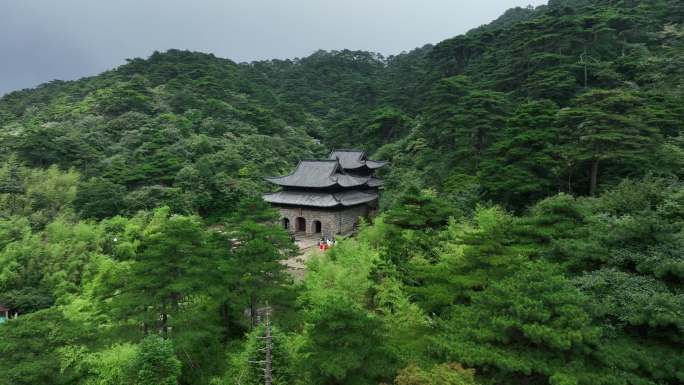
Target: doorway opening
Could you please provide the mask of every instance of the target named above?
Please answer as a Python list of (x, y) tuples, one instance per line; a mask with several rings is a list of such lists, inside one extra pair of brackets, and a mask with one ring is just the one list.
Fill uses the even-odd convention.
[(298, 217), (296, 220), (296, 231), (301, 232), (306, 232), (306, 222), (305, 218), (301, 217)]

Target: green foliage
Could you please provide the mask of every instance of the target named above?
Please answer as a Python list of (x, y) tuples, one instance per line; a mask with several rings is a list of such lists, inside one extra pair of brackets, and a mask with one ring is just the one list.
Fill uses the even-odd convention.
[[(56, 89), (43, 105), (46, 110), (38, 112), (34, 107), (27, 107), (19, 94), (2, 99), (0, 110), (14, 111), (0, 121), (0, 146), (6, 154), (16, 152), (17, 160), (32, 166), (46, 167), (55, 164), (65, 168), (74, 167), (83, 177), (77, 210), (83, 217), (99, 219), (117, 214), (129, 214), (166, 205), (176, 212), (224, 215), (234, 207), (240, 199), (266, 189), (263, 177), (285, 172), (295, 160), (320, 155), (323, 149), (307, 134), (309, 118), (287, 123), (276, 117), (272, 110), (281, 108), (261, 99), (261, 94), (248, 88), (259, 88), (257, 81), (246, 89), (232, 81), (241, 74), (249, 79), (250, 68), (239, 68), (232, 62), (219, 60), (212, 56), (172, 50), (165, 54), (154, 54), (147, 62), (139, 59), (101, 76), (66, 84), (64, 89)], [(15, 189), (21, 187), (5, 179), (6, 188)], [(194, 71), (204, 75), (189, 77), (181, 74)], [(111, 189), (111, 196), (106, 196), (107, 189)]]
[[(21, 288), (13, 289), (7, 289), (0, 294), (0, 301), (3, 305), (20, 313), (30, 313), (42, 309), (48, 308), (54, 304), (54, 298), (48, 289), (42, 286), (36, 287), (30, 286), (16, 285)], [(7, 285), (10, 287), (14, 287), (14, 285)]]
[[(139, 355), (141, 354), (139, 346), (134, 345), (126, 344), (114, 345), (103, 351), (94, 353), (87, 356), (84, 361), (86, 367), (89, 373), (84, 382), (87, 385), (115, 385), (125, 383), (136, 384), (136, 374), (135, 369)], [(145, 355), (150, 354), (147, 351)]]
[[(95, 177), (126, 188), (127, 197), (117, 213), (130, 213), (165, 205), (179, 213), (223, 217), (244, 197), (267, 189), (262, 177), (289, 171), (296, 160), (323, 154), (325, 147), (360, 146), (372, 151), (381, 148), (394, 161), (387, 187), (400, 186), (410, 181), (451, 193), (469, 177), (495, 202), (519, 210), (558, 191), (587, 195), (599, 188), (608, 188), (626, 176), (641, 176), (655, 170), (678, 174), (679, 168), (656, 163), (682, 145), (662, 144), (659, 137), (678, 137), (684, 110), (680, 107), (683, 54), (681, 5), (674, 0), (654, 0), (645, 2), (585, 1), (556, 1), (545, 7), (511, 9), (493, 23), (439, 43), (387, 58), (373, 53), (357, 51), (318, 51), (309, 57), (238, 64), (210, 55), (174, 50), (135, 60), (102, 75), (73, 82), (53, 82), (37, 90), (14, 92), (0, 101), (0, 146), (23, 162), (37, 166), (57, 165), (77, 168), (86, 180)], [(552, 108), (547, 99), (559, 105), (558, 121), (548, 121)]]
[[(684, 381), (683, 299), (684, 153), (682, 86), (684, 79), (684, 6), (677, 0), (616, 1), (556, 0), (546, 6), (512, 9), (492, 23), (439, 43), (387, 58), (363, 51), (320, 51), (301, 59), (237, 63), (211, 55), (175, 50), (131, 60), (113, 71), (71, 82), (57, 81), (0, 97), (0, 303), (20, 316), (0, 325), (0, 384), (176, 384), (189, 385), (262, 383), (254, 361), (262, 361), (263, 328), (257, 325), (257, 313), (267, 305), (273, 312), (275, 384), (395, 384), (404, 385), (499, 383), (521, 384), (662, 385)], [(270, 187), (263, 177), (290, 172), (298, 159), (323, 157), (331, 147), (361, 147), (392, 165), (378, 172), (386, 181), (381, 202), (383, 212), (351, 239), (310, 260), (304, 281), (294, 285), (282, 263), (297, 252), (288, 234), (276, 223), (277, 216), (258, 196)]]
[(72, 170), (64, 172), (54, 166), (47, 169), (34, 169), (22, 166), (10, 158), (0, 169), (0, 181), (5, 174), (6, 192), (0, 192), (0, 217), (6, 218), (15, 216), (28, 219), (32, 227), (36, 229), (42, 228), (61, 214), (70, 214), (73, 209), (73, 203), (76, 197), (79, 174)]
[[(33, 311), (50, 305), (57, 300), (68, 301), (72, 295), (80, 293), (90, 262), (95, 259), (100, 251), (102, 234), (98, 227), (85, 223), (74, 223), (65, 218), (60, 218), (51, 223), (41, 232), (31, 232), (25, 221), (23, 229), (13, 229), (18, 231), (0, 252), (0, 287), (3, 293), (2, 297), (17, 310), (21, 312)], [(11, 221), (7, 224), (13, 225), (18, 222)]]
[(555, 128), (554, 120), (558, 109), (554, 103), (549, 101), (534, 101), (520, 106), (506, 124), (506, 132), (501, 136), (505, 138), (493, 145), (482, 164), (480, 180), (487, 196), (510, 207), (518, 208), (552, 194), (560, 183), (562, 167), (557, 155), (559, 151), (553, 143), (558, 143), (558, 132)]
[(106, 301), (105, 311), (113, 317), (125, 321), (121, 326), (124, 332), (147, 335), (156, 334), (172, 339), (176, 349), (185, 353), (179, 357), (183, 364), (183, 377), (202, 379), (202, 375), (208, 376), (219, 364), (214, 356), (219, 353), (220, 323), (218, 316), (218, 302), (212, 298), (223, 288), (222, 276), (219, 272), (220, 256), (226, 253), (226, 242), (208, 231), (197, 217), (169, 215), (169, 208), (162, 208), (149, 215), (141, 214), (138, 225), (142, 228), (133, 228), (134, 234), (122, 234), (116, 241), (121, 251), (127, 251), (126, 261), (117, 263), (113, 266), (103, 266), (94, 278), (102, 283), (93, 291), (96, 298)]
[(410, 187), (398, 198), (398, 203), (386, 212), (381, 219), (382, 224), (386, 226), (380, 234), (381, 240), (379, 246), (382, 258), (392, 262), (400, 267), (415, 256), (422, 255), (428, 258), (432, 257), (432, 247), (430, 243), (432, 237), (436, 231), (446, 226), (450, 218), (457, 215), (456, 210), (430, 190), (421, 191), (414, 187)]
[(434, 191), (419, 191), (415, 189), (409, 189), (400, 198), (397, 205), (388, 211), (385, 218), (385, 222), (392, 224), (405, 229), (438, 229), (446, 225), (450, 217), (454, 215), (453, 209), (445, 202), (437, 197)]
[[(207, 293), (208, 287), (204, 284), (213, 278), (208, 273), (216, 269), (215, 262), (211, 256), (209, 247), (208, 234), (203, 231), (197, 218), (177, 216), (170, 216), (168, 207), (156, 211), (142, 231), (142, 238), (137, 247), (136, 254), (131, 261), (127, 276), (121, 277), (121, 285), (125, 285), (123, 291), (115, 297), (113, 307), (121, 309), (123, 315), (133, 315), (152, 330), (166, 333), (171, 325), (168, 324), (169, 313), (181, 312), (179, 305), (193, 297)], [(109, 291), (119, 291), (118, 286)], [(174, 325), (176, 329), (181, 325)]]
[(406, 289), (398, 279), (390, 277), (386, 277), (374, 286), (375, 295), (374, 299), (376, 310), (381, 316), (384, 326), (385, 333), (384, 340), (388, 350), (388, 355), (396, 358), (401, 363), (431, 362), (427, 355), (430, 349), (430, 341), (426, 337), (432, 334), (430, 319), (407, 293)]
[(0, 193), (5, 194), (21, 194), (25, 192), (24, 186), (20, 175), (21, 169), (15, 156), (11, 156), (3, 165), (2, 169), (0, 172)]
[(120, 212), (124, 204), (125, 187), (103, 179), (92, 178), (80, 184), (78, 188), (78, 192), (74, 204), (76, 209), (82, 217), (102, 219), (113, 216)]
[(306, 340), (301, 348), (304, 359), (302, 364), (310, 383), (362, 384), (387, 378), (395, 365), (394, 358), (389, 352), (385, 342), (382, 318), (367, 308), (372, 283), (370, 273), (378, 259), (377, 254), (363, 245), (353, 241), (349, 241), (336, 245), (330, 258), (318, 260), (312, 264), (300, 300), (304, 308), (305, 336)]
[[(264, 383), (264, 366), (266, 358), (265, 351), (266, 347), (265, 326), (261, 324), (248, 334), (241, 351), (232, 356), (229, 368), (221, 383), (227, 385), (260, 385)], [(272, 385), (287, 385), (292, 384), (296, 376), (295, 370), (294, 353), (288, 349), (293, 342), (277, 328), (273, 327), (271, 333)]]
[(74, 373), (68, 371), (60, 372), (60, 348), (78, 343), (78, 338), (83, 336), (77, 325), (65, 318), (60, 309), (56, 308), (51, 308), (25, 315), (20, 318), (11, 320), (0, 326), (0, 369), (4, 375), (0, 378), (0, 384), (7, 385), (29, 385), (38, 384), (53, 385), (70, 384), (74, 379)]
[(137, 357), (133, 365), (136, 372), (136, 385), (176, 385), (181, 371), (181, 362), (176, 358), (171, 341), (165, 340), (158, 336), (150, 335), (142, 340)]
[(445, 320), (444, 333), (435, 341), (446, 350), (448, 357), (477, 367), (490, 367), (488, 376), (498, 381), (523, 381), (527, 378), (539, 383), (597, 383), (592, 381), (604, 376), (605, 369), (593, 368), (590, 357), (585, 357), (588, 351), (595, 347), (601, 334), (600, 329), (591, 323), (591, 317), (584, 308), (587, 298), (552, 266), (544, 262), (521, 264), (514, 274), (493, 283), (482, 291), (473, 295), (471, 304), (455, 306), (449, 318)]
[(641, 99), (631, 93), (617, 90), (613, 91), (592, 91), (581, 96), (573, 103), (573, 107), (564, 110), (559, 113), (559, 119), (563, 128), (561, 135), (568, 137), (568, 144), (562, 151), (562, 157), (578, 167), (589, 165), (590, 182), (589, 191), (590, 195), (595, 195), (600, 171), (598, 165), (619, 162), (623, 164), (647, 164), (659, 141), (659, 134), (657, 130), (643, 124), (642, 117), (635, 113), (642, 103)]
[(151, 109), (149, 93), (146, 89), (145, 79), (140, 76), (132, 78), (130, 82), (115, 84), (113, 87), (100, 89), (93, 94), (93, 102), (97, 111), (107, 115), (117, 115), (125, 112), (132, 111), (145, 112)]
[(404, 136), (409, 132), (412, 125), (411, 119), (400, 110), (392, 107), (382, 107), (377, 109), (370, 111), (365, 115), (348, 118), (338, 123), (330, 129), (331, 138), (326, 138), (328, 142), (335, 143), (338, 148), (354, 148), (357, 143), (364, 143), (364, 147), (370, 150), (374, 150), (385, 144), (390, 143)]
[(435, 366), (429, 370), (424, 370), (413, 365), (401, 370), (393, 383), (396, 385), (475, 385), (474, 372), (472, 369), (464, 369), (460, 364), (442, 364)]
[(509, 110), (508, 101), (505, 95), (496, 92), (476, 89), (470, 79), (462, 76), (444, 78), (438, 82), (428, 96), (428, 102), (424, 111), (425, 121), (422, 127), (421, 133), (432, 151), (441, 152), (440, 159), (437, 164), (427, 165), (434, 172), (439, 175), (453, 167), (457, 167), (461, 170), (468, 172), (477, 169), (483, 153), (495, 140), (498, 136), (497, 129), (502, 127)]
[(226, 230), (232, 245), (232, 249), (225, 262), (224, 268), (226, 276), (231, 278), (230, 293), (225, 296), (227, 302), (238, 311), (248, 308), (252, 327), (256, 324), (257, 311), (259, 307), (279, 302), (286, 307), (290, 291), (291, 277), (285, 272), (286, 268), (282, 261), (295, 255), (295, 247), (288, 233), (281, 226), (277, 226), (275, 212), (265, 202), (248, 199), (241, 202), (235, 216), (228, 221)]
[(381, 321), (357, 305), (347, 300), (337, 299), (337, 301), (319, 304), (316, 308), (307, 312), (306, 319), (310, 325), (306, 330), (308, 343), (302, 348), (307, 357), (306, 365), (313, 383), (365, 384), (371, 381), (380, 379), (391, 371), (391, 360), (382, 349)]
[(452, 222), (442, 235), (442, 240), (436, 248), (435, 253), (438, 257), (436, 261), (431, 261), (424, 258), (414, 258), (408, 267), (413, 284), (410, 288), (416, 302), (422, 306), (426, 312), (440, 314), (454, 304), (470, 300), (472, 294), (485, 288), (493, 282), (513, 274), (518, 265), (524, 262), (529, 251), (529, 245), (522, 244), (515, 231), (515, 219), (499, 208), (478, 208), (474, 218), (474, 225)]

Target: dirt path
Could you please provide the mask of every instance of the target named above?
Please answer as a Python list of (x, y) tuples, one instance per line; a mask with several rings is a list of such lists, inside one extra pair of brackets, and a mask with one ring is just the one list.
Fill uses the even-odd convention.
[(283, 262), (289, 272), (297, 282), (303, 281), (306, 271), (306, 263), (315, 255), (320, 253), (318, 246), (319, 237), (302, 235), (296, 235), (295, 242), (300, 250), (298, 255)]

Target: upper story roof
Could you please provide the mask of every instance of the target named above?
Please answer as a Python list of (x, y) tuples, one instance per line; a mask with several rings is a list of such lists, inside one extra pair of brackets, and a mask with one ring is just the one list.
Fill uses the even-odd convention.
[(382, 185), (382, 181), (372, 176), (360, 176), (345, 174), (345, 170), (339, 159), (331, 160), (304, 160), (300, 161), (295, 171), (288, 175), (277, 177), (265, 178), (269, 181), (275, 184), (286, 187), (315, 188), (325, 188), (337, 186), (344, 188), (357, 187), (378, 187)]
[(346, 170), (353, 170), (362, 168), (365, 166), (372, 170), (380, 168), (386, 165), (387, 161), (379, 161), (369, 160), (365, 152), (360, 150), (352, 149), (336, 149), (331, 152), (328, 159), (334, 160), (338, 160), (342, 168)]
[(267, 178), (268, 181), (283, 186), (318, 188), (330, 187), (337, 184), (337, 180), (335, 176), (340, 168), (339, 162), (332, 160), (302, 160), (291, 174), (280, 177)]

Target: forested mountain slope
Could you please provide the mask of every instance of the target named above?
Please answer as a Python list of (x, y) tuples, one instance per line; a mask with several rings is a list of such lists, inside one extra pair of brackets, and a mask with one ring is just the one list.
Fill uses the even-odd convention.
[[(257, 325), (258, 308), (273, 308), (274, 384), (349, 385), (563, 384), (668, 385), (684, 382), (684, 184), (684, 2), (677, 0), (556, 0), (543, 7), (512, 9), (494, 22), (448, 40), (390, 57), (359, 51), (320, 51), (301, 59), (237, 63), (208, 54), (173, 50), (133, 60), (101, 75), (70, 82), (55, 81), (0, 98), (0, 303), (22, 315), (0, 326), (0, 384), (263, 384), (264, 326)], [(311, 264), (305, 282), (293, 284), (280, 262), (295, 252), (287, 233), (272, 224), (273, 214), (258, 197), (267, 187), (262, 177), (291, 171), (298, 159), (324, 156), (333, 147), (359, 147), (389, 161), (381, 216)]]
[[(649, 172), (677, 172), (679, 165), (668, 161), (678, 157), (679, 122), (684, 118), (684, 108), (680, 101), (684, 76), (684, 47), (682, 43), (684, 7), (677, 1), (638, 1), (552, 2), (550, 6), (512, 11), (493, 24), (443, 42), (389, 58), (366, 52), (318, 52), (306, 58), (238, 64), (206, 54), (171, 51), (136, 60), (102, 75), (73, 82), (56, 82), (5, 96), (0, 103), (1, 144), (5, 154), (17, 153), (20, 160), (34, 166), (76, 167), (86, 178), (94, 177), (87, 190), (128, 191), (111, 197), (110, 209), (84, 215), (98, 217), (171, 203), (179, 211), (207, 214), (235, 201), (234, 197), (261, 187), (257, 181), (261, 176), (285, 171), (299, 158), (319, 155), (331, 146), (362, 147), (373, 152), (386, 144), (380, 155), (395, 161), (393, 186), (403, 184), (402, 175), (418, 173), (424, 183), (451, 194), (452, 181), (466, 175), (489, 198), (517, 209), (558, 191), (590, 194), (594, 178), (597, 189), (616, 183), (622, 177), (643, 175)], [(520, 145), (532, 141), (543, 149)]]

